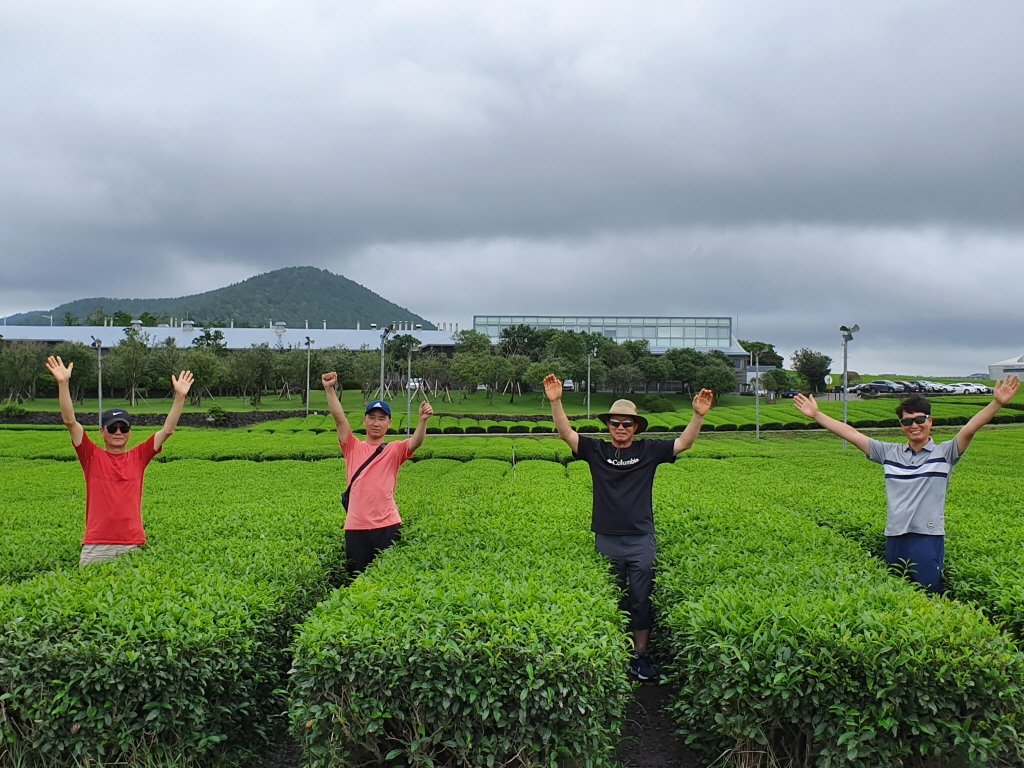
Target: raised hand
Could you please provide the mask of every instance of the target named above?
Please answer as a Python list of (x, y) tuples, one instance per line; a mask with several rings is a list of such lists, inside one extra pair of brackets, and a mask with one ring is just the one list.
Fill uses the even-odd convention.
[(172, 373), (171, 378), (173, 388), (176, 394), (183, 397), (187, 395), (194, 381), (193, 373), (189, 370), (183, 370), (176, 378)]
[(994, 390), (994, 399), (1002, 405), (1006, 405), (1015, 395), (1019, 389), (1020, 380), (1017, 375), (1011, 374), (1005, 380), (998, 382)]
[(713, 405), (714, 399), (714, 392), (710, 389), (704, 388), (693, 398), (692, 405), (693, 411), (702, 417), (707, 415)]
[(543, 381), (546, 396), (549, 401), (556, 401), (561, 399), (563, 390), (562, 382), (553, 374), (548, 374)]
[(58, 384), (69, 382), (72, 374), (74, 363), (72, 362), (65, 366), (60, 356), (49, 356), (46, 362), (46, 367)]
[(433, 416), (433, 409), (429, 402), (425, 400), (421, 403), (419, 410), (420, 421), (425, 421)]
[(321, 379), (322, 385), (325, 390), (336, 388), (338, 378), (338, 374), (334, 371), (322, 374)]
[(818, 412), (819, 408), (813, 396), (806, 396), (802, 394), (796, 394), (793, 399), (794, 404), (806, 417), (813, 419)]

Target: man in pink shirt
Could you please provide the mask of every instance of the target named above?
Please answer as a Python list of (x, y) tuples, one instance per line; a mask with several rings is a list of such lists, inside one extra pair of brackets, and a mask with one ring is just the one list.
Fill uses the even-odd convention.
[(129, 450), (127, 446), (130, 437), (131, 421), (129, 414), (121, 409), (106, 410), (101, 416), (100, 432), (105, 448), (100, 448), (92, 441), (76, 418), (69, 387), (73, 364), (65, 365), (60, 357), (49, 356), (45, 365), (57, 383), (60, 408), (63, 422), (68, 429), (85, 476), (86, 486), (86, 526), (79, 566), (111, 560), (146, 543), (141, 510), (144, 472), (152, 458), (160, 452), (164, 443), (176, 428), (194, 377), (190, 371), (182, 371), (177, 378), (172, 374), (171, 379), (175, 394), (172, 406), (161, 429), (142, 443)]
[(391, 408), (384, 400), (373, 400), (366, 408), (364, 418), (366, 441), (359, 440), (353, 433), (336, 391), (337, 372), (322, 374), (322, 384), (326, 393), (329, 408), (335, 421), (338, 438), (346, 465), (346, 473), (349, 490), (345, 524), (346, 565), (353, 578), (367, 568), (377, 554), (395, 543), (400, 537), (402, 523), (394, 497), (399, 468), (424, 442), (427, 422), (433, 414), (432, 408), (426, 400), (420, 405), (418, 425), (409, 439), (385, 443), (384, 439), (391, 425)]

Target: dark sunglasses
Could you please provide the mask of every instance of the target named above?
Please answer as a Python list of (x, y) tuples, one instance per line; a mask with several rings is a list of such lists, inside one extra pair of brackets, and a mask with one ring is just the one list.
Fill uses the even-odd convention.
[(123, 422), (114, 422), (106, 427), (106, 431), (109, 433), (121, 433), (126, 434), (130, 432), (131, 427)]
[(901, 426), (907, 427), (913, 424), (922, 425), (929, 419), (929, 415), (919, 415), (915, 417), (905, 417), (898, 420)]
[(634, 426), (634, 422), (631, 420), (622, 420), (611, 418), (609, 418), (607, 423), (611, 426), (615, 428), (621, 427), (628, 429)]

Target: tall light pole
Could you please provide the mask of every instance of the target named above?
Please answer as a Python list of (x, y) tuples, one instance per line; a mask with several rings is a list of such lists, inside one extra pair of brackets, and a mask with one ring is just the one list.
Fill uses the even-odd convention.
[(760, 379), (760, 375), (759, 358), (761, 349), (757, 348), (753, 354), (754, 358), (755, 375), (754, 379), (755, 399), (755, 439), (759, 441), (760, 422), (759, 399), (759, 392), (761, 384)]
[(412, 389), (411, 384), (411, 360), (413, 349), (419, 349), (419, 344), (410, 344), (408, 351), (407, 368), (407, 379), (406, 383), (407, 397), (407, 409), (406, 432), (408, 437), (410, 434), (411, 410)]
[(53, 315), (51, 314), (40, 314), (41, 317), (49, 319), (49, 324), (52, 328), (53, 324)]
[(384, 394), (384, 379), (385, 357), (385, 342), (391, 331), (391, 327), (385, 327), (382, 332), (380, 338), (380, 383), (378, 397), (383, 400)]
[(97, 350), (98, 360), (98, 424), (101, 424), (103, 411), (102, 404), (102, 341), (93, 336), (89, 336), (92, 340), (92, 346)]
[(591, 416), (591, 362), (597, 353), (597, 348), (593, 347), (588, 353), (587, 358), (588, 363), (587, 372), (587, 394), (586, 398), (587, 404), (587, 419), (589, 420)]
[(847, 422), (848, 375), (848, 359), (847, 350), (848, 342), (853, 339), (853, 334), (860, 330), (858, 323), (850, 327), (840, 326), (839, 330), (843, 335), (843, 371), (842, 394), (842, 420), (845, 425)]
[(309, 414), (310, 392), (310, 376), (311, 354), (311, 346), (315, 343), (309, 336), (305, 336), (305, 345), (307, 349), (306, 396), (306, 408), (305, 410), (307, 418)]

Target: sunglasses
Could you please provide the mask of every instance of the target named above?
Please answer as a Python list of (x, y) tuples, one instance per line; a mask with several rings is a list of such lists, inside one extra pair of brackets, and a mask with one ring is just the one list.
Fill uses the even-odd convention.
[(619, 428), (620, 427), (628, 429), (634, 426), (634, 422), (631, 420), (622, 420), (611, 418), (609, 418), (607, 422), (609, 425), (615, 428)]
[(107, 432), (112, 434), (121, 433), (126, 434), (130, 432), (130, 426), (122, 422), (114, 422), (105, 428)]
[(922, 425), (929, 419), (929, 415), (919, 415), (914, 417), (908, 417), (900, 418), (898, 421), (901, 426), (906, 427), (910, 426), (913, 424)]

